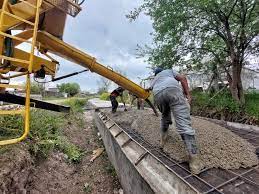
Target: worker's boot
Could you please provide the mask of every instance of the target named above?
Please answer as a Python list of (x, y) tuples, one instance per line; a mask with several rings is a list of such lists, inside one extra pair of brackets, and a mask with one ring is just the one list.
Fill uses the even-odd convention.
[(168, 130), (164, 131), (161, 131), (160, 145), (161, 149), (163, 149), (166, 142), (167, 142), (168, 136)]
[(196, 142), (195, 137), (194, 135), (181, 134), (181, 136), (185, 144), (187, 150), (189, 154), (189, 165), (190, 169), (193, 174), (197, 174), (202, 170), (202, 166), (201, 162), (198, 157), (198, 150)]

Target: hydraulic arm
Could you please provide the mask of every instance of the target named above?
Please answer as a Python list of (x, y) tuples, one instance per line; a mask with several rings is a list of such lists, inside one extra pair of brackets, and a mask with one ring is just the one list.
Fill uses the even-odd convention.
[(66, 43), (50, 34), (46, 32), (40, 31), (42, 32), (38, 32), (38, 35), (37, 40), (46, 51), (52, 52), (52, 53), (68, 60), (82, 66), (87, 68), (91, 71), (96, 73), (108, 79), (113, 81), (127, 90), (134, 94), (143, 99), (147, 99), (148, 98), (150, 94), (144, 89), (130, 80), (116, 72), (111, 69), (113, 68), (106, 67), (98, 62), (97, 62), (95, 58)]

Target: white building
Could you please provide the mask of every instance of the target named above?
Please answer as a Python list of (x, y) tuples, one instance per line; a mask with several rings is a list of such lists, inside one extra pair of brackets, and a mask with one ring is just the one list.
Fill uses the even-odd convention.
[[(243, 68), (241, 76), (244, 90), (255, 90), (259, 91), (259, 71), (247, 68)], [(211, 80), (212, 76), (211, 74), (206, 74), (197, 72), (191, 72), (187, 74), (187, 76), (191, 90), (198, 87), (202, 87), (204, 91), (205, 90), (207, 89)], [(223, 74), (223, 80), (222, 80), (224, 83), (227, 82), (225, 77), (225, 80)]]

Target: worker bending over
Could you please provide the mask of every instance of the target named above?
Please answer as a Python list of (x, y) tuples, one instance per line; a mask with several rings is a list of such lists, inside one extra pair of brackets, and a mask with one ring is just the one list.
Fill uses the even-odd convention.
[[(189, 165), (192, 172), (195, 173), (199, 172), (200, 164), (197, 159), (198, 151), (195, 136), (195, 131), (192, 127), (191, 124), (190, 109), (189, 105), (191, 102), (191, 97), (186, 77), (182, 75), (171, 69), (164, 70), (161, 68), (156, 68), (154, 72), (155, 73), (155, 77), (151, 84), (151, 87), (148, 89), (153, 91), (155, 104), (157, 105), (159, 110), (162, 114), (161, 125), (161, 147), (163, 148), (167, 139), (168, 135), (168, 129), (172, 122), (171, 113), (172, 111), (175, 121), (177, 130), (181, 136), (189, 153), (190, 161)], [(181, 86), (177, 83), (180, 82)], [(188, 101), (187, 104), (186, 97)]]
[(127, 111), (124, 99), (123, 98), (123, 93), (125, 89), (121, 87), (116, 88), (113, 92), (112, 90), (112, 93), (110, 95), (110, 99), (112, 106), (112, 113), (115, 113), (117, 110), (119, 104), (117, 100), (117, 97), (120, 96), (121, 98), (121, 100), (124, 105), (124, 111)]

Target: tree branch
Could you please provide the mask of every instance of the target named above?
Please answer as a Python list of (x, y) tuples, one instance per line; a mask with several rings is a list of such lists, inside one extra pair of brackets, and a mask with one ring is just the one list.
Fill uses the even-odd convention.
[(230, 11), (227, 15), (226, 17), (229, 18), (231, 15), (238, 1), (239, 0), (235, 0), (234, 4), (232, 6)]

